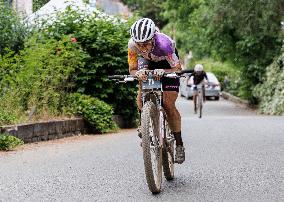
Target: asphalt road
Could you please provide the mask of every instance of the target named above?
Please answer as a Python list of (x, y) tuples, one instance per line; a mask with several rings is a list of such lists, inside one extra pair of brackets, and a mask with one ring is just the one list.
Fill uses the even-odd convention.
[(284, 201), (284, 117), (258, 115), (252, 111), (223, 100), (206, 102), (202, 120), (193, 114), (192, 102), (179, 97), (178, 107), (182, 113), (182, 123), (183, 135), (186, 148), (186, 160), (184, 164), (175, 166), (175, 179), (171, 182), (163, 181), (162, 192), (158, 195), (152, 195), (148, 190), (144, 173), (141, 149), (135, 129), (123, 130), (115, 134), (82, 136), (35, 144), (29, 144), (7, 153), (0, 152), (0, 202), (13, 201), (122, 201), (241, 201)]

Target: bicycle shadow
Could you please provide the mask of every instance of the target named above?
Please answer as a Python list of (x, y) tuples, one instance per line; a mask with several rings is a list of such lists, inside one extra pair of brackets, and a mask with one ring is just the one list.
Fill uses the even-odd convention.
[(167, 181), (164, 177), (162, 184), (162, 189), (160, 193), (158, 194), (152, 195), (153, 198), (158, 200), (159, 201), (188, 201), (188, 199), (198, 199), (198, 193), (202, 190), (207, 187), (202, 181), (198, 180), (198, 178), (190, 176), (192, 175), (177, 174), (173, 180), (169, 181)]

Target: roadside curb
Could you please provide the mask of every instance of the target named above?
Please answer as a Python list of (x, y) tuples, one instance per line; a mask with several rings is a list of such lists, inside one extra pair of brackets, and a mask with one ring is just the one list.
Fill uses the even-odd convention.
[(230, 94), (230, 93), (222, 91), (221, 94), (221, 96), (225, 99), (233, 102), (237, 104), (240, 104), (246, 107), (249, 107), (250, 109), (249, 102), (246, 100), (244, 100), (240, 98)]
[(32, 123), (2, 126), (0, 128), (0, 133), (7, 133), (16, 137), (24, 141), (24, 143), (29, 143), (43, 141), (52, 140), (67, 137), (79, 135), (84, 134), (91, 132), (91, 129), (85, 121), (81, 118), (73, 118), (66, 120), (53, 120), (49, 121)]

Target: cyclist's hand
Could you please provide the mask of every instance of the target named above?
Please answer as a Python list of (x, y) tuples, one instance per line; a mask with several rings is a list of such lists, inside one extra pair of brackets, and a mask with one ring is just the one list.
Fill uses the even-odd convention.
[(138, 70), (135, 74), (135, 76), (139, 79), (137, 80), (142, 80), (143, 81), (147, 80), (147, 71), (144, 69), (140, 70)]
[(165, 71), (164, 69), (155, 69), (153, 73), (154, 74), (154, 78), (158, 80), (164, 75)]

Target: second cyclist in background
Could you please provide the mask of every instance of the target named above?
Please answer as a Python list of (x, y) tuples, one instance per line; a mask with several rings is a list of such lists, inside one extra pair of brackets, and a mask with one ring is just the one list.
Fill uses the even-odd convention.
[(191, 76), (193, 76), (193, 85), (194, 83), (193, 93), (194, 111), (196, 114), (197, 112), (196, 103), (197, 93), (198, 93), (197, 89), (197, 85), (203, 84), (202, 85), (203, 97), (204, 103), (206, 99), (205, 92), (205, 83), (204, 79), (206, 79), (208, 83), (208, 78), (205, 71), (203, 69), (203, 65), (201, 64), (196, 64), (194, 68), (194, 72), (188, 76), (186, 84), (187, 83), (188, 85), (188, 82)]

